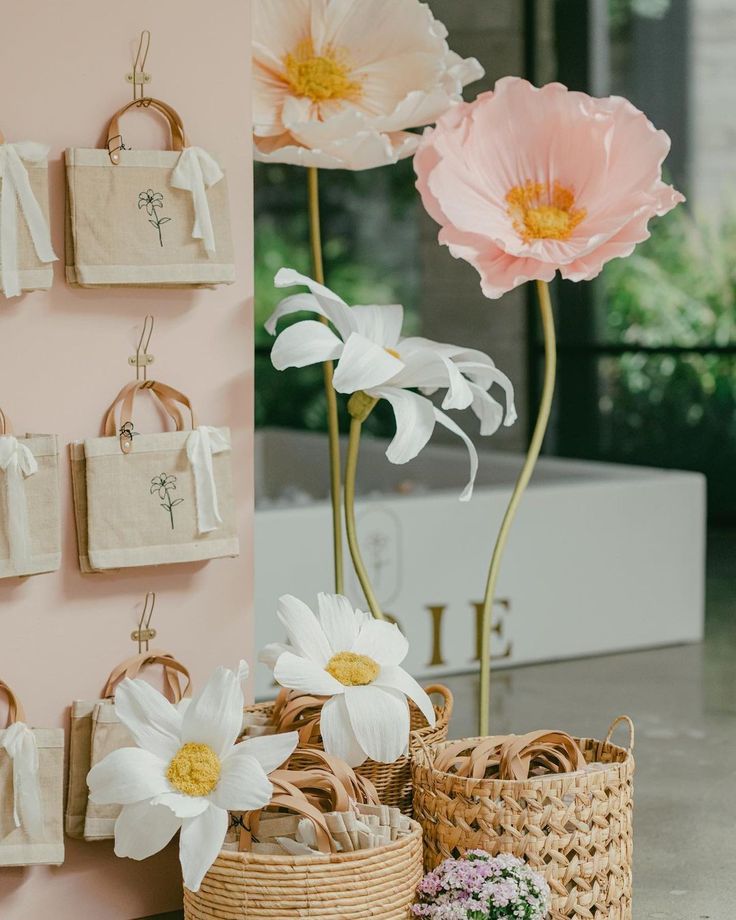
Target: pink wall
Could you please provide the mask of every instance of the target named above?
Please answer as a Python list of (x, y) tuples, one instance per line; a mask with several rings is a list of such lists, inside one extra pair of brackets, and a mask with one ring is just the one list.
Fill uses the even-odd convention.
[[(66, 147), (99, 145), (111, 114), (131, 97), (126, 80), (140, 30), (148, 27), (154, 35), (147, 68), (153, 75), (152, 94), (170, 102), (180, 113), (192, 142), (222, 155), (229, 175), (238, 283), (215, 291), (73, 291), (64, 284), (62, 263), (56, 263), (54, 289), (0, 303), (0, 401), (19, 430), (58, 432), (62, 442), (63, 563), (61, 572), (29, 579), (0, 581), (0, 673), (21, 695), (31, 722), (38, 726), (65, 725), (73, 698), (96, 698), (112, 665), (138, 650), (129, 637), (146, 591), (158, 591), (155, 623), (158, 646), (172, 650), (190, 667), (199, 685), (215, 665), (251, 655), (252, 275), (249, 56), (249, 4), (244, 0), (220, 0), (211, 7), (180, 0), (126, 0), (122, 3), (67, 0), (63, 5), (6, 4), (0, 60), (0, 124), (9, 141), (31, 139), (51, 144), (52, 234), (57, 255), (63, 255), (63, 152)], [(188, 392), (204, 424), (232, 426), (242, 557), (201, 565), (135, 570), (119, 575), (80, 576), (77, 565), (66, 445), (72, 440), (98, 434), (104, 408), (132, 374), (126, 363), (147, 312), (157, 317), (151, 352), (157, 357), (152, 375)], [(109, 844), (88, 844), (67, 840), (66, 864), (59, 869), (0, 869), (0, 916), (5, 920), (78, 920), (128, 920), (176, 907), (180, 902), (180, 879), (175, 849), (142, 863), (116, 859)], [(138, 147), (163, 145), (165, 135), (154, 114), (137, 112), (126, 117), (126, 140)]]

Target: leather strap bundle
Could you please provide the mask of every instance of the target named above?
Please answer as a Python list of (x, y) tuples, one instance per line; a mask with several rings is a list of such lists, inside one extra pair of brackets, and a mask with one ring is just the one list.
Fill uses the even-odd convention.
[[(192, 562), (240, 554), (233, 495), (229, 429), (199, 425), (189, 398), (184, 393), (158, 381), (136, 381), (123, 387), (105, 414), (102, 436), (71, 445), (72, 477), (80, 563), (82, 572), (106, 571), (137, 566)], [(141, 392), (150, 395), (173, 421), (177, 430), (154, 434), (140, 434), (134, 419), (136, 398)]]
[[(297, 748), (285, 767), (271, 773), (269, 777), (274, 787), (274, 795), (268, 808), (251, 812), (233, 815), (233, 825), (240, 828), (238, 844), (239, 850), (253, 850), (260, 841), (262, 825), (270, 825), (262, 837), (271, 839), (277, 836), (288, 836), (294, 824), (294, 816), (307, 819), (312, 826), (315, 848), (324, 853), (336, 852), (336, 843), (331, 833), (326, 816), (330, 812), (347, 812), (353, 803), (378, 805), (378, 797), (375, 788), (369, 781), (359, 776), (341, 759), (316, 750), (304, 750)], [(277, 825), (270, 823), (277, 817), (286, 820)]]
[(503, 781), (522, 781), (537, 775), (575, 772), (585, 768), (586, 762), (583, 752), (576, 741), (566, 733), (559, 731), (542, 730), (522, 735), (495, 736), (449, 743), (434, 758), (435, 770), (473, 779), (493, 778)]
[[(235, 282), (235, 274), (226, 176), (216, 158), (200, 147), (190, 145), (180, 116), (170, 105), (158, 99), (145, 98), (127, 104), (113, 115), (106, 131), (107, 143), (102, 149), (72, 148), (67, 150), (66, 280), (72, 285), (86, 287), (208, 287)], [(123, 141), (121, 119), (129, 110), (147, 108), (161, 115), (168, 124), (171, 136), (170, 151), (134, 149)]]

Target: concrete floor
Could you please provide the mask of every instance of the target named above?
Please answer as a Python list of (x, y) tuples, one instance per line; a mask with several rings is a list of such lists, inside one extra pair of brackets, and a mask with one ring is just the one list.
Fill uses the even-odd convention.
[[(736, 911), (736, 669), (733, 662), (736, 655), (736, 533), (714, 532), (709, 541), (707, 630), (705, 644), (498, 671), (494, 676), (492, 707), (494, 732), (519, 732), (542, 728), (559, 728), (580, 736), (603, 737), (612, 717), (627, 712), (636, 724), (634, 920), (735, 920)], [(450, 736), (461, 737), (477, 733), (477, 677), (463, 676), (447, 680), (457, 698)], [(182, 915), (170, 913), (165, 920), (175, 920)]]

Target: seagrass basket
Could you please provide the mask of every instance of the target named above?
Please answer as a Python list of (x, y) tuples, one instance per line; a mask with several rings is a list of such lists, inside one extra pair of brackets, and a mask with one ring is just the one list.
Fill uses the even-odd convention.
[[(448, 742), (423, 746), (413, 757), (414, 815), (423, 827), (426, 869), (432, 869), (448, 857), (456, 857), (471, 849), (483, 849), (494, 855), (504, 852), (519, 856), (546, 878), (552, 893), (550, 920), (632, 920), (632, 875), (633, 755), (634, 729), (630, 719), (622, 715), (611, 726), (604, 740), (577, 739), (588, 764), (601, 764), (600, 768), (564, 774), (535, 775), (524, 780), (473, 779), (439, 771), (434, 766), (434, 757)], [(615, 726), (626, 721), (631, 733), (628, 748), (619, 747), (610, 741)], [(468, 739), (468, 746), (481, 739)]]
[(346, 853), (311, 856), (281, 856), (222, 851), (205, 877), (197, 893), (184, 889), (184, 920), (291, 920), (295, 918), (324, 920), (409, 920), (418, 884), (422, 877), (422, 838), (420, 826), (414, 822), (410, 834), (380, 848)]
[[(453, 707), (453, 696), (449, 688), (439, 684), (425, 687), (428, 695), (441, 697), (441, 701), (435, 704), (436, 723), (431, 728), (417, 707), (410, 703), (411, 734), (409, 748), (409, 754), (392, 763), (386, 764), (369, 760), (355, 769), (356, 773), (371, 781), (376, 788), (381, 803), (393, 807), (398, 807), (404, 814), (412, 816), (412, 792), (411, 759), (414, 753), (424, 745), (446, 740)], [(302, 737), (300, 744), (305, 747), (322, 747), (318, 718), (310, 722), (309, 737)], [(275, 707), (275, 702), (266, 702), (246, 707), (246, 712), (257, 713), (270, 717)]]

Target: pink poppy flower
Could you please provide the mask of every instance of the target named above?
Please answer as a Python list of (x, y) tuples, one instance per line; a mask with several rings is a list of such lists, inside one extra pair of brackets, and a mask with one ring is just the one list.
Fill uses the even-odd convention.
[(438, 238), (456, 258), (466, 259), (478, 270), (484, 295), (494, 299), (528, 280), (551, 281), (557, 271), (573, 282), (595, 278), (609, 259), (629, 256), (637, 244), (649, 237), (648, 220), (665, 214), (685, 198), (662, 180), (662, 164), (671, 146), (668, 135), (651, 124), (643, 113), (622, 97), (594, 98), (556, 83), (537, 88), (521, 78), (508, 77), (498, 81), (493, 91), (480, 95), (473, 103), (456, 105), (441, 118), (434, 129), (426, 129), (414, 161), (418, 187), (426, 209), (442, 227)]
[(256, 160), (328, 168), (365, 169), (390, 163), (413, 154), (421, 136), (408, 130), (432, 123), (455, 102), (460, 101), (463, 87), (484, 74), (476, 59), (463, 59), (448, 48), (446, 29), (419, 0), (256, 0), (253, 7), (254, 142)]

